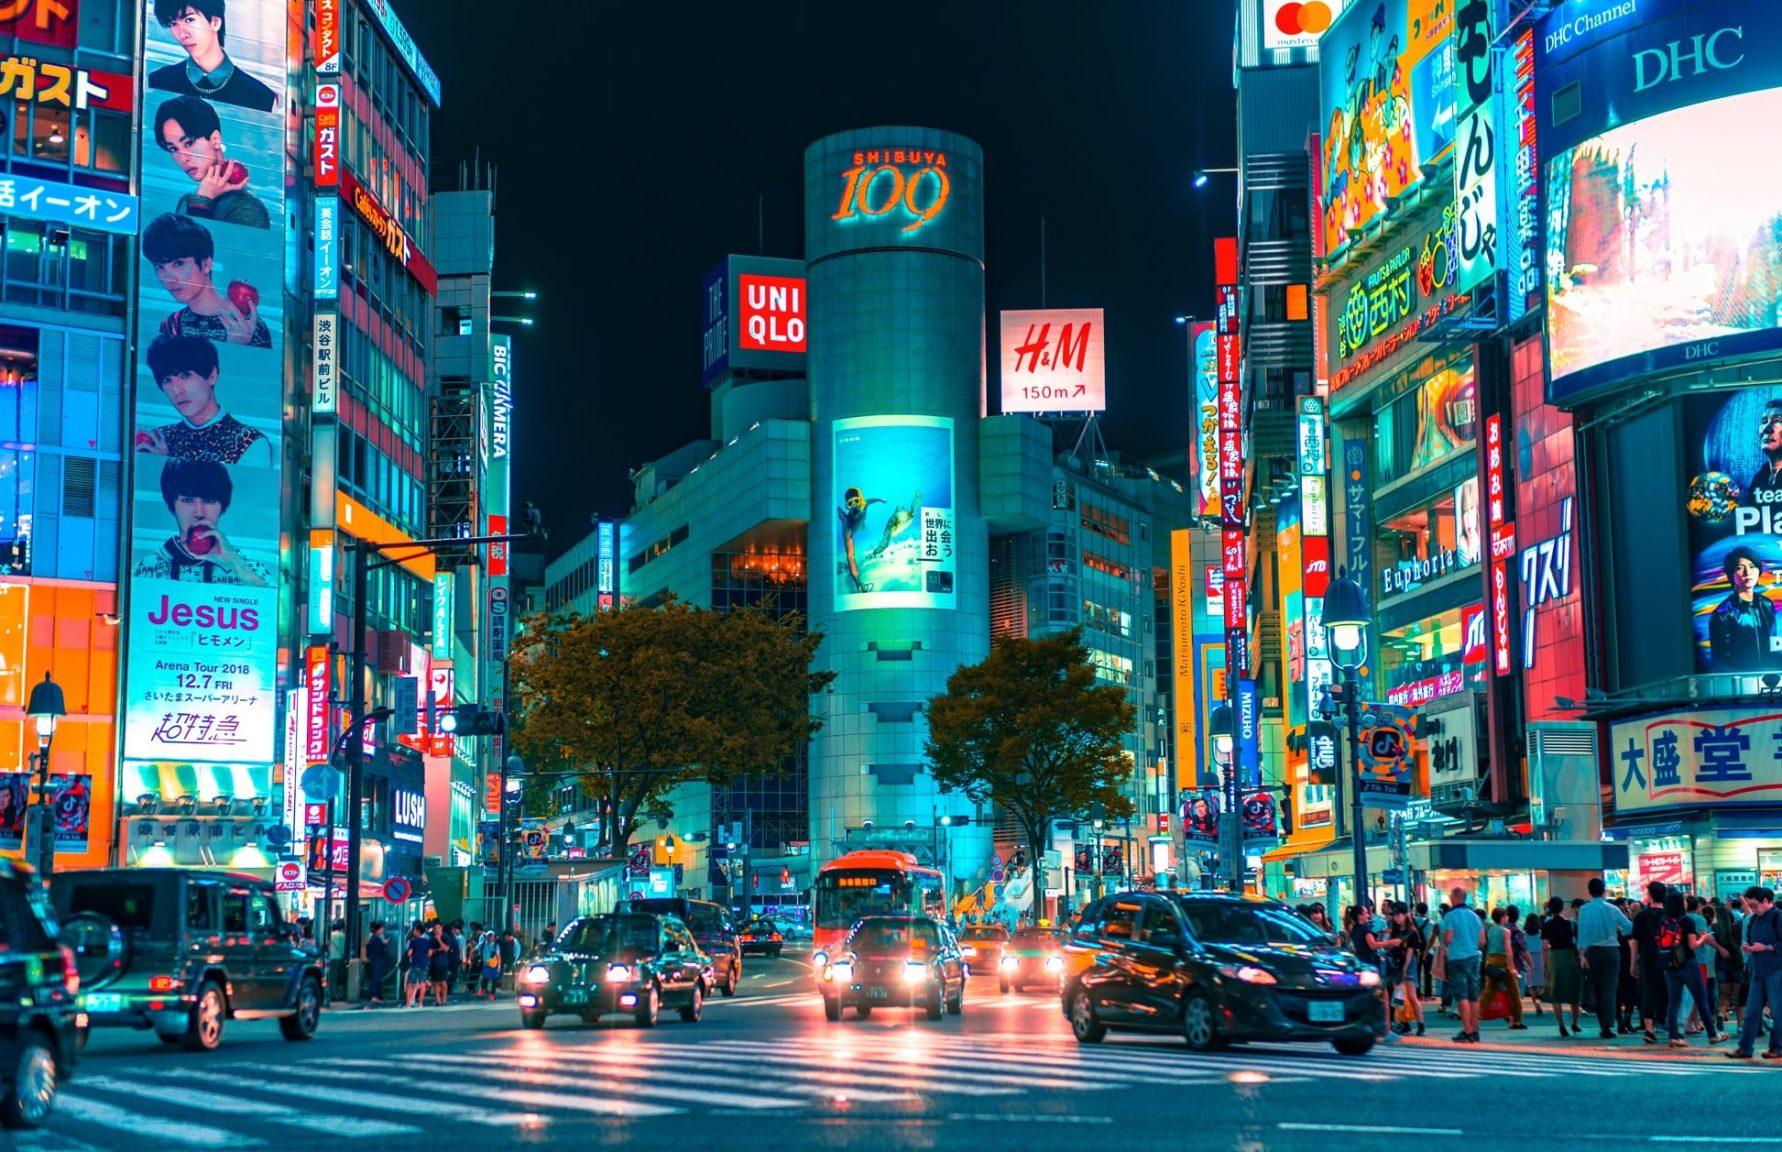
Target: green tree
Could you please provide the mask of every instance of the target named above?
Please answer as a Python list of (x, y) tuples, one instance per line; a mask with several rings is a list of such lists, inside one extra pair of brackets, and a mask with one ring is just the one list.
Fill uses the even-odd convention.
[(929, 737), (926, 749), (937, 784), (981, 803), (992, 801), (1014, 817), (1024, 836), (1035, 881), (1033, 915), (1037, 920), (1044, 905), (1044, 860), (1053, 820), (1083, 817), (1096, 808), (1115, 819), (1135, 812), (1121, 788), (1134, 769), (1121, 739), (1134, 728), (1138, 713), (1122, 688), (1098, 683), (1079, 629), (1040, 638), (998, 638), (982, 663), (960, 667), (949, 679), (946, 692), (928, 702)]
[(643, 815), (659, 809), (666, 790), (692, 780), (724, 785), (748, 773), (772, 773), (821, 727), (809, 709), (809, 697), (831, 682), (835, 673), (810, 671), (822, 634), (804, 631), (796, 614), (776, 619), (758, 608), (716, 612), (671, 601), (658, 608), (626, 607), (589, 616), (535, 616), (527, 621), (524, 640), (514, 648), (511, 661), (518, 716), (514, 743), (540, 766), (577, 772), (585, 795), (611, 801), (596, 838), (622, 856)]

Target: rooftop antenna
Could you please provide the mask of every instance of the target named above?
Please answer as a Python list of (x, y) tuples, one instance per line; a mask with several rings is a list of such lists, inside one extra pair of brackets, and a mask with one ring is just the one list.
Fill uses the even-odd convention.
[(765, 256), (764, 227), (764, 194), (758, 192), (757, 202), (758, 212), (758, 254)]
[(1046, 306), (1046, 265), (1047, 261), (1046, 244), (1046, 219), (1042, 215), (1040, 223), (1040, 301), (1043, 310)]

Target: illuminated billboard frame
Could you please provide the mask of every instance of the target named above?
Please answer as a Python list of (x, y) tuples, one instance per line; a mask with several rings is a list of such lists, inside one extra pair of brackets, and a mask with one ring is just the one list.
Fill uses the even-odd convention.
[[(1782, 183), (1782, 154), (1749, 145), (1747, 127), (1782, 117), (1782, 32), (1768, 4), (1655, 0), (1638, 6), (1579, 15), (1570, 4), (1542, 21), (1535, 42), (1535, 96), (1543, 187), (1549, 401), (1567, 405), (1631, 378), (1782, 350), (1782, 288), (1768, 269), (1782, 262), (1773, 189)], [(1631, 211), (1629, 191), (1662, 189), (1662, 211)]]
[(1000, 318), (1001, 412), (1008, 413), (1075, 412), (1106, 411), (1105, 326), (1102, 308), (1002, 312)]
[[(278, 741), (278, 622), (284, 377), (285, 235), (271, 224), (283, 219), (287, 179), (283, 98), (287, 60), (287, 5), (276, 0), (237, 0), (229, 6), (226, 41), (219, 20), (198, 20), (180, 43), (144, 0), (140, 7), (144, 69), (141, 252), (146, 265), (136, 292), (135, 424), (129, 614), (125, 631), (124, 758), (147, 762), (263, 764), (270, 782)], [(203, 143), (220, 138), (232, 163), (228, 191), (200, 196), (197, 183), (210, 169), (162, 146), (164, 123), (216, 126)], [(193, 59), (225, 46), (228, 79), (200, 92), (189, 77)]]
[(954, 422), (950, 418), (918, 416), (872, 416), (836, 420), (832, 427), (835, 490), (832, 495), (836, 571), (833, 575), (836, 611), (872, 608), (951, 608), (957, 605), (957, 565)]

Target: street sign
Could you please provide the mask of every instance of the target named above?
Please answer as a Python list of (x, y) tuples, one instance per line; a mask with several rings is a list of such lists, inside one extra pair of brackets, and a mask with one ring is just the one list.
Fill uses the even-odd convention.
[(1390, 868), (1382, 871), (1381, 882), (1386, 885), (1397, 885), (1405, 883), (1405, 875), (1402, 869)]
[(399, 905), (404, 903), (409, 899), (412, 889), (409, 881), (402, 877), (393, 877), (386, 882), (383, 889), (383, 897), (389, 903)]
[(307, 871), (304, 861), (282, 861), (277, 864), (275, 872), (275, 891), (280, 892), (301, 892), (307, 888)]

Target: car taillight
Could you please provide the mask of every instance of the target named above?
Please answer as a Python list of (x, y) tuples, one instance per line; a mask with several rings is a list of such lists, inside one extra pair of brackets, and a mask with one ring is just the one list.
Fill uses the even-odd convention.
[(770, 935), (770, 942), (778, 942), (782, 940), (781, 934), (776, 932)]
[(58, 949), (63, 961), (63, 978), (66, 991), (70, 994), (78, 994), (80, 983), (76, 957), (72, 949), (66, 945), (58, 945)]
[(159, 975), (151, 978), (149, 982), (149, 991), (156, 993), (166, 993), (175, 990), (175, 978), (167, 975)]

